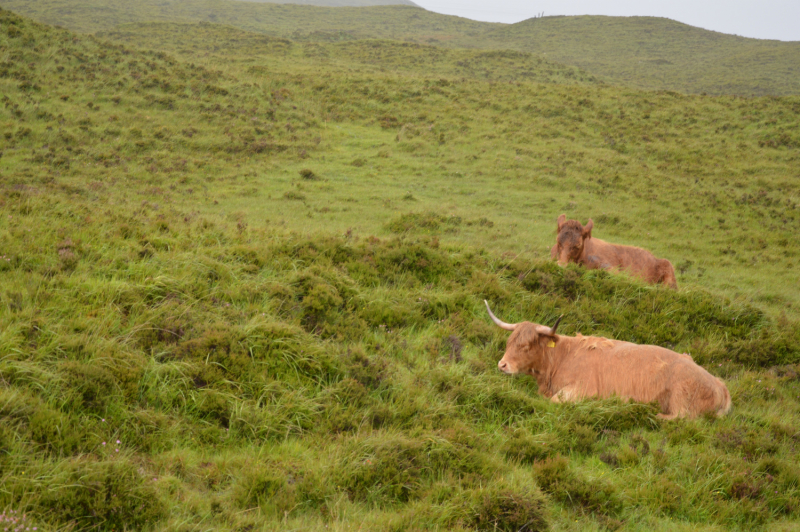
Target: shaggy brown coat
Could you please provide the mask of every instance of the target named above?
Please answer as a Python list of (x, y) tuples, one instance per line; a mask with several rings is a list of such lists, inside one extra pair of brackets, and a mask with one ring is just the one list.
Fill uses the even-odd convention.
[(689, 355), (677, 353), (659, 346), (641, 345), (599, 337), (576, 336), (572, 337), (555, 334), (555, 329), (527, 322), (510, 325), (500, 321), (489, 311), (490, 315), (500, 327), (513, 331), (507, 342), (506, 352), (497, 365), (506, 374), (528, 374), (537, 379), (540, 393), (555, 402), (576, 401), (588, 397), (608, 398), (614, 396), (646, 403), (656, 401), (661, 408), (660, 418), (695, 417), (708, 412), (720, 416), (731, 410), (731, 397), (724, 383), (695, 363)]
[(563, 213), (558, 219), (558, 232), (556, 245), (551, 250), (551, 257), (563, 266), (570, 262), (578, 263), (590, 269), (625, 270), (652, 284), (661, 283), (673, 288), (678, 288), (672, 263), (665, 259), (659, 259), (647, 250), (636, 247), (608, 243), (591, 235), (593, 222), (590, 218), (584, 227), (576, 220), (567, 220)]

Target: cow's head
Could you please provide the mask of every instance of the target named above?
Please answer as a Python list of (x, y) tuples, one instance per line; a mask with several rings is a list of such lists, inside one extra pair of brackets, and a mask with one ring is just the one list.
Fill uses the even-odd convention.
[(590, 239), (593, 226), (593, 220), (589, 219), (586, 225), (582, 226), (577, 220), (566, 220), (565, 214), (561, 214), (557, 221), (557, 242), (554, 250), (555, 253), (551, 249), (551, 255), (555, 254), (559, 265), (564, 266), (570, 262), (578, 262), (582, 254), (586, 240)]
[(500, 371), (509, 374), (524, 373), (534, 375), (541, 371), (548, 362), (547, 350), (553, 348), (558, 340), (555, 332), (562, 317), (560, 316), (552, 328), (528, 322), (522, 322), (515, 324), (509, 324), (499, 320), (492, 312), (485, 300), (487, 310), (494, 323), (506, 330), (513, 331), (507, 342), (505, 354), (498, 364)]

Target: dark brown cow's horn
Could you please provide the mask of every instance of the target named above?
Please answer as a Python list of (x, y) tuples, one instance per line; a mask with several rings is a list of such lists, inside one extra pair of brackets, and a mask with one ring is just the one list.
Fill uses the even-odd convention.
[(563, 317), (561, 314), (552, 327), (548, 327), (539, 325), (536, 329), (538, 333), (550, 336), (554, 336), (556, 332), (558, 326), (560, 322)]
[(493, 322), (500, 327), (506, 330), (512, 331), (516, 328), (517, 324), (509, 324), (502, 321), (495, 316), (490, 309), (487, 301), (484, 300), (487, 310)]

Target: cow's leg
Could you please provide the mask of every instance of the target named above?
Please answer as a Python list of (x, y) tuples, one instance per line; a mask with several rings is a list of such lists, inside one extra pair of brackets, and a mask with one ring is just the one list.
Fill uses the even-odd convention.
[(671, 420), (679, 417), (680, 407), (676, 400), (676, 395), (672, 389), (666, 389), (655, 398), (659, 404), (661, 411), (657, 416), (659, 419)]
[(551, 399), (552, 402), (557, 403), (573, 402), (579, 399), (579, 395), (576, 389), (572, 387), (566, 387), (561, 389), (552, 396)]
[(694, 417), (698, 412), (698, 405), (702, 404), (705, 400), (701, 395), (703, 391), (703, 387), (702, 383), (693, 378), (687, 378), (685, 379), (677, 379), (677, 382), (673, 382), (668, 388), (657, 397), (657, 399), (661, 408), (661, 412), (657, 417), (668, 420), (674, 419), (680, 417)]
[(659, 400), (661, 408), (661, 412), (656, 416), (661, 419), (670, 420), (680, 417), (684, 414), (684, 409), (678, 398), (679, 394), (670, 393), (666, 401)]

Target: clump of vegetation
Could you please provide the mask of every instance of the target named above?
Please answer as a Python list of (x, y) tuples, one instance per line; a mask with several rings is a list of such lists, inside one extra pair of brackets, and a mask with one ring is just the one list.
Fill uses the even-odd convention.
[(528, 489), (521, 492), (511, 490), (502, 485), (477, 491), (474, 496), (477, 500), (470, 526), (482, 531), (497, 530), (509, 532), (523, 530), (540, 531), (549, 530), (549, 525), (543, 498), (532, 489)]
[(440, 229), (443, 225), (448, 229), (453, 230), (462, 224), (462, 219), (457, 216), (446, 216), (430, 212), (426, 213), (410, 213), (402, 215), (397, 219), (387, 224), (387, 229), (395, 233), (402, 233), (412, 231), (434, 231)]
[(306, 200), (306, 195), (296, 191), (286, 191), (283, 196), (284, 198), (289, 200), (304, 201)]
[[(143, 24), (88, 38), (0, 11), (8, 61), (0, 64), (0, 122), (6, 124), (0, 170), (0, 418), (0, 505), (41, 529), (100, 528), (322, 529), (334, 522), (374, 529), (455, 528), (494, 530), (613, 527), (643, 521), (656, 528), (709, 526), (739, 528), (800, 520), (796, 418), (800, 335), (791, 282), (798, 249), (781, 229), (798, 220), (791, 148), (771, 147), (767, 166), (757, 144), (793, 124), (795, 98), (745, 100), (621, 90), (574, 77), (568, 84), (540, 83), (552, 64), (519, 52), (464, 51), (330, 34), (317, 47), (305, 33), (290, 41), (211, 24)], [(688, 354), (728, 384), (735, 409), (725, 418), (661, 421), (656, 406), (609, 399), (557, 405), (539, 395), (534, 379), (503, 376), (495, 369), (508, 335), (486, 319), (483, 298), (506, 320), (550, 324), (563, 313), (560, 330), (660, 345)], [(648, 287), (622, 274), (558, 266), (548, 260), (555, 220), (563, 207), (579, 218), (594, 216), (599, 237), (657, 246), (683, 268), (679, 291)], [(380, 59), (407, 66), (386, 73), (370, 62)], [(415, 212), (403, 213), (404, 192), (413, 190)], [(309, 164), (324, 180), (297, 179)]]
[(299, 173), (303, 180), (313, 181), (320, 180), (321, 178), (310, 169), (306, 168), (299, 170)]
[(72, 458), (46, 470), (41, 470), (40, 474), (48, 476), (49, 489), (41, 489), (37, 478), (21, 478), (6, 482), (6, 501), (19, 503), (31, 493), (39, 494), (34, 504), (26, 508), (25, 514), (42, 515), (49, 513), (55, 514), (62, 523), (72, 522), (80, 526), (98, 525), (111, 528), (121, 528), (125, 526), (145, 526), (164, 517), (167, 507), (158, 496), (152, 481), (144, 478), (130, 459), (110, 456), (105, 460)]
[(561, 443), (557, 434), (547, 433), (536, 435), (530, 435), (526, 431), (518, 430), (513, 432), (509, 438), (503, 446), (503, 452), (510, 459), (518, 460), (522, 463), (527, 464), (531, 464), (545, 459), (559, 452), (562, 448)]
[(608, 516), (615, 516), (621, 512), (623, 505), (612, 485), (598, 480), (592, 481), (581, 479), (570, 469), (568, 460), (561, 455), (555, 456), (534, 464), (535, 475), (541, 489), (563, 503), (583, 508), (588, 511)]

